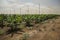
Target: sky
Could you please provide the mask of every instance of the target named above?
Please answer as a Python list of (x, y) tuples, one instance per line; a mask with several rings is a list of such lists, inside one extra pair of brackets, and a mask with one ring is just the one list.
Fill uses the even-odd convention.
[(60, 10), (60, 0), (0, 0), (0, 9), (3, 8), (14, 8), (25, 7), (27, 5), (33, 7), (31, 6), (38, 7), (39, 3), (40, 5), (40, 7), (44, 7), (45, 8), (49, 7), (56, 8), (58, 10)]
[(6, 7), (16, 5), (21, 5), (26, 3), (30, 3), (33, 4), (31, 3), (35, 4), (39, 4), (39, 2), (41, 6), (54, 6), (52, 7), (56, 6), (54, 7), (59, 7), (60, 0), (0, 0), (0, 6), (8, 6)]

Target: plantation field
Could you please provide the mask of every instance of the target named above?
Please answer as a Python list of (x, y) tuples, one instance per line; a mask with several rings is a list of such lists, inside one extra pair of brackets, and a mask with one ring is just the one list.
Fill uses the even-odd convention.
[[(52, 27), (55, 26), (55, 22), (56, 24), (59, 24), (60, 22), (59, 20), (60, 20), (60, 15), (55, 15), (55, 14), (34, 14), (34, 15), (28, 15), (27, 13), (26, 15), (9, 14), (9, 15), (8, 14), (0, 14), (0, 40), (44, 40), (44, 39), (46, 40), (49, 40), (49, 39), (46, 39), (44, 38), (45, 37), (45, 35), (48, 37), (48, 35), (51, 35), (54, 34), (54, 32), (56, 33), (55, 35), (58, 37), (58, 39), (56, 39), (56, 40), (59, 40), (59, 37), (57, 36), (57, 34), (60, 35), (57, 33), (57, 31), (55, 32), (55, 29), (58, 30), (58, 29), (56, 29), (56, 28), (59, 28), (59, 27)], [(51, 40), (55, 40), (52, 36), (52, 39)], [(50, 30), (53, 30), (53, 31), (49, 32)], [(47, 33), (49, 34), (47, 35)], [(35, 37), (34, 35), (36, 35)], [(58, 32), (60, 32), (58, 31)], [(58, 21), (58, 22), (57, 21)], [(57, 26), (57, 25), (56, 26)], [(59, 25), (60, 26), (60, 25)], [(44, 29), (43, 29), (44, 28)], [(54, 29), (55, 28), (55, 29)], [(54, 32), (53, 31), (54, 31)], [(54, 36), (54, 35), (53, 35)]]

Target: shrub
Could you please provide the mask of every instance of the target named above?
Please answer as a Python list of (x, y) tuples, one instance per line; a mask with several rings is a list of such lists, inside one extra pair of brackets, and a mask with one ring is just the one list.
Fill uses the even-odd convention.
[(28, 33), (24, 33), (22, 39), (23, 40), (27, 40), (29, 38), (29, 34)]
[(2, 30), (0, 30), (0, 35), (4, 34), (4, 31)]

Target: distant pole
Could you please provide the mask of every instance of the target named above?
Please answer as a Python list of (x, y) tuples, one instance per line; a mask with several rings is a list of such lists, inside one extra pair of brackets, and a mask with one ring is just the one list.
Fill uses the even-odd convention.
[(6, 7), (5, 9), (5, 15), (6, 13)]
[(2, 15), (4, 11), (2, 7)]
[(14, 15), (15, 13), (15, 8), (14, 10)]
[(10, 10), (10, 15), (11, 13), (11, 8)]
[(39, 4), (39, 15), (40, 13), (40, 2)]
[(5, 14), (5, 8), (2, 9), (4, 10), (3, 14)]
[(29, 14), (29, 6), (27, 4), (27, 14)]
[(2, 15), (4, 11), (3, 12), (3, 7), (2, 10)]
[(7, 9), (5, 9), (5, 13), (7, 14)]
[(1, 8), (0, 10), (0, 15), (1, 13)]
[(21, 7), (20, 9), (20, 15), (21, 13)]

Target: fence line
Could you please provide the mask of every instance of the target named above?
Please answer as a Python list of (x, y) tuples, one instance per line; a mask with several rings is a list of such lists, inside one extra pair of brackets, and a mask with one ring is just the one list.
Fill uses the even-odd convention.
[(31, 8), (29, 6), (25, 6), (28, 8), (24, 9), (24, 8), (25, 7), (17, 9), (13, 8), (1, 8), (0, 10), (0, 14), (40, 14), (40, 3), (38, 8), (33, 8), (35, 7)]

